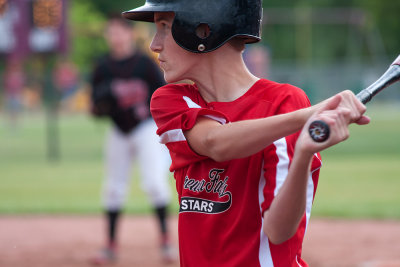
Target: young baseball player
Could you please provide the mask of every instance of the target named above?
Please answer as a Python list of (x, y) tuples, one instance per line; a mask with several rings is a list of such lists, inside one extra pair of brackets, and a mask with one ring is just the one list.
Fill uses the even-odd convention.
[[(317, 184), (321, 160), (318, 152), (348, 138), (348, 123), (366, 124), (370, 120), (363, 115), (365, 108), (350, 91), (346, 91), (312, 107), (303, 91), (289, 84), (281, 84), (256, 77), (250, 73), (243, 62), (242, 55), (245, 44), (260, 41), (261, 1), (253, 0), (234, 1), (188, 0), (167, 1), (163, 0), (147, 0), (145, 5), (123, 13), (124, 17), (133, 20), (154, 22), (157, 29), (150, 48), (159, 54), (158, 58), (166, 80), (169, 84), (158, 89), (152, 96), (151, 111), (158, 127), (157, 131), (162, 143), (168, 147), (172, 160), (171, 170), (174, 174), (180, 203), (179, 222), (179, 242), (181, 266), (229, 267), (234, 266), (308, 266), (301, 257), (302, 245)], [(318, 143), (311, 139), (307, 131), (309, 123), (317, 119), (325, 121), (331, 128), (331, 136), (326, 142)], [(192, 80), (194, 84), (178, 84), (183, 79)]]
[(99, 60), (94, 69), (92, 77), (92, 99), (93, 107), (92, 111), (94, 115), (111, 119), (112, 127), (108, 137), (105, 149), (106, 167), (106, 178), (104, 182), (103, 197), (103, 202), (106, 218), (106, 244), (103, 250), (92, 258), (91, 262), (99, 265), (115, 261), (117, 254), (119, 220), (125, 201), (130, 182), (132, 162), (136, 160), (140, 169), (140, 174), (142, 187), (147, 194), (154, 209), (155, 214), (159, 221), (162, 257), (167, 261), (174, 260), (174, 253), (168, 236), (167, 217), (167, 207), (170, 201), (170, 190), (168, 182), (168, 165), (170, 161), (167, 150), (158, 142), (158, 138), (155, 132), (157, 128), (154, 121), (151, 117), (149, 104), (151, 96), (155, 89), (165, 84), (161, 71), (151, 58), (142, 53), (135, 47), (132, 24), (118, 15), (113, 15), (106, 24), (105, 37), (111, 51)]

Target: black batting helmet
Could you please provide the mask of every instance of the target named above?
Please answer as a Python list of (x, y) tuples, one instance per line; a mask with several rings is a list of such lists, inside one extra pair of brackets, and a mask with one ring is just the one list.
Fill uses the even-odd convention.
[[(154, 12), (174, 12), (175, 16), (172, 28), (172, 35), (177, 44), (189, 51), (197, 53), (213, 51), (234, 37), (244, 38), (246, 43), (253, 43), (261, 40), (260, 31), (262, 16), (262, 0), (147, 0), (143, 6), (122, 13), (123, 17), (131, 20), (140, 21), (154, 22)], [(200, 27), (208, 27), (207, 34), (203, 36), (199, 36), (195, 31)]]

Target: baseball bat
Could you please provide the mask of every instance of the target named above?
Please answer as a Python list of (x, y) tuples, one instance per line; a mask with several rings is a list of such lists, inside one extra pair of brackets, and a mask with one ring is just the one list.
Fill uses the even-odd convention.
[[(372, 100), (373, 97), (381, 91), (392, 84), (400, 80), (400, 54), (396, 59), (390, 66), (387, 70), (381, 77), (368, 87), (359, 92), (356, 96), (363, 104), (365, 104)], [(325, 122), (320, 120), (316, 120), (311, 123), (309, 127), (309, 133), (312, 139), (316, 142), (324, 142), (329, 138), (330, 132), (329, 126)]]

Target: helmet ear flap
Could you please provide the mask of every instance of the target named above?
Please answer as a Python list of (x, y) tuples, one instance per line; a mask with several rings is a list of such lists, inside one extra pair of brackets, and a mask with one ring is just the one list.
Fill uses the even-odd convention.
[[(200, 23), (196, 28), (196, 36), (201, 39), (207, 39), (210, 35), (211, 31), (209, 25), (206, 23)], [(202, 43), (200, 43), (197, 48), (197, 49), (199, 52), (203, 52), (206, 48), (206, 46)]]

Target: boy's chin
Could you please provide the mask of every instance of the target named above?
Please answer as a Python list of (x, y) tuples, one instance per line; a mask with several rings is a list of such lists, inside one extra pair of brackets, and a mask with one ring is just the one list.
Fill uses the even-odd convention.
[(172, 77), (164, 74), (164, 78), (167, 83), (176, 83), (182, 80), (183, 79), (180, 79), (176, 77)]

